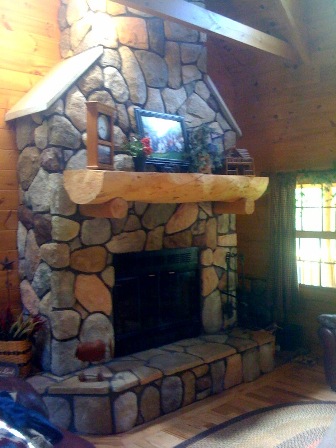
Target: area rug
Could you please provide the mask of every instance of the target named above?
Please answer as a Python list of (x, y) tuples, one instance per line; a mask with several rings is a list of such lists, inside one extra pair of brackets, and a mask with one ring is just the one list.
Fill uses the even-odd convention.
[[(294, 403), (278, 405), (260, 409), (244, 414), (203, 432), (196, 436), (180, 444), (176, 448), (296, 448), (317, 448), (326, 433), (329, 438), (333, 421), (336, 417), (336, 402), (315, 402)], [(332, 434), (333, 443), (329, 448), (336, 447), (336, 435)]]

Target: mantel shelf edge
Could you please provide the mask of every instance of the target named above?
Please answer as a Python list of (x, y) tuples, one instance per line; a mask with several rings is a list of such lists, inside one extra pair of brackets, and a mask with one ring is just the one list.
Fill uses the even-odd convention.
[[(78, 170), (64, 170), (64, 186), (71, 200), (78, 204), (87, 205), (86, 212), (89, 205), (95, 205), (94, 210), (99, 209), (98, 205), (108, 203), (116, 198), (126, 201), (135, 201), (153, 203), (179, 203), (212, 201), (213, 202), (251, 204), (265, 193), (269, 181), (267, 177), (224, 175), (216, 175), (196, 173), (170, 173), (113, 171), (101, 170), (82, 169)], [(246, 208), (251, 210), (251, 206)]]

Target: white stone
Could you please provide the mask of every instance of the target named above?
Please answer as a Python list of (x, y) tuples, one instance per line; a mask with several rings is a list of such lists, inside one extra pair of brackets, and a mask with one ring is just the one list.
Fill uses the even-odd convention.
[(104, 86), (111, 91), (112, 95), (116, 101), (120, 102), (124, 102), (128, 100), (129, 96), (129, 91), (124, 79), (120, 73), (116, 68), (112, 67), (106, 67), (104, 70)]
[(67, 21), (70, 25), (76, 21), (81, 19), (85, 15), (88, 10), (88, 6), (86, 0), (69, 0), (66, 13), (66, 17)]
[(180, 87), (182, 88), (176, 90), (167, 88), (162, 91), (162, 95), (166, 109), (167, 113), (174, 114), (176, 114), (180, 107), (184, 104), (187, 99), (186, 91), (185, 91), (184, 87)]
[(134, 392), (127, 392), (121, 395), (115, 400), (114, 405), (114, 410), (116, 430), (117, 433), (124, 432), (130, 430), (134, 426), (135, 426), (138, 413), (137, 397)]
[(140, 68), (139, 64), (132, 51), (128, 47), (123, 46), (119, 50), (122, 62), (122, 73), (128, 86), (130, 94), (130, 98), (133, 103), (142, 105), (145, 104), (147, 97), (147, 89), (143, 74)]
[(204, 100), (195, 93), (194, 93), (187, 99), (187, 113), (199, 118), (203, 123), (208, 123), (214, 121), (216, 113), (207, 104)]
[[(148, 88), (148, 96), (147, 101), (145, 107), (145, 109), (157, 112), (165, 113), (165, 108), (162, 99), (160, 89)], [(168, 111), (167, 109), (167, 113), (172, 113)]]
[(59, 340), (63, 340), (72, 338), (77, 336), (78, 334), (81, 319), (79, 313), (73, 310), (53, 310), (49, 317), (50, 319), (52, 332), (55, 338)]

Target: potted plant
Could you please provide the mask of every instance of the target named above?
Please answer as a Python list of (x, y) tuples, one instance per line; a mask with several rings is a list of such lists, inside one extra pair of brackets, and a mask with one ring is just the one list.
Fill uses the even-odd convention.
[(213, 131), (208, 125), (202, 125), (188, 131), (189, 150), (190, 166), (190, 170), (193, 172), (197, 172), (209, 174), (217, 170), (222, 167), (223, 163), (218, 147), (213, 143), (211, 138)]
[(32, 343), (34, 335), (36, 334), (43, 324), (43, 321), (40, 316), (33, 316), (29, 315), (25, 316), (22, 312), (18, 317), (14, 317), (14, 315), (9, 307), (4, 311), (0, 317), (0, 361), (17, 365), (21, 376), (26, 377), (29, 373), (31, 368), (32, 350)]
[(145, 162), (147, 157), (152, 154), (153, 150), (151, 146), (150, 139), (149, 137), (144, 137), (142, 138), (134, 134), (130, 138), (130, 140), (125, 142), (122, 148), (127, 151), (133, 158), (134, 165), (135, 171), (145, 171)]
[(15, 317), (10, 306), (10, 291), (9, 272), (12, 268), (13, 262), (8, 262), (7, 256), (1, 263), (6, 271), (7, 305), (7, 309), (0, 314), (0, 361), (17, 365), (21, 376), (26, 376), (30, 373), (32, 353), (32, 342), (34, 336), (43, 324), (43, 319), (38, 315), (34, 316), (30, 314), (26, 315), (22, 313)]

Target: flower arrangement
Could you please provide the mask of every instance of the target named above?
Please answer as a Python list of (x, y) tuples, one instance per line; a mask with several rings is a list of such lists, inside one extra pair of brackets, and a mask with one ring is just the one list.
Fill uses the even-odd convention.
[(216, 145), (212, 143), (211, 135), (213, 132), (211, 128), (207, 125), (202, 125), (194, 129), (189, 130), (189, 148), (190, 168), (192, 172), (210, 173), (219, 169), (223, 163), (222, 155)]
[(9, 306), (0, 316), (0, 341), (7, 341), (31, 340), (36, 333), (40, 330), (44, 322), (40, 315), (33, 316), (31, 315), (25, 315), (22, 313), (17, 317), (15, 318)]
[(129, 141), (125, 142), (123, 146), (123, 148), (127, 151), (134, 157), (146, 157), (152, 154), (153, 150), (151, 146), (150, 138), (149, 137), (145, 137), (141, 138), (140, 137), (136, 135), (132, 135)]

